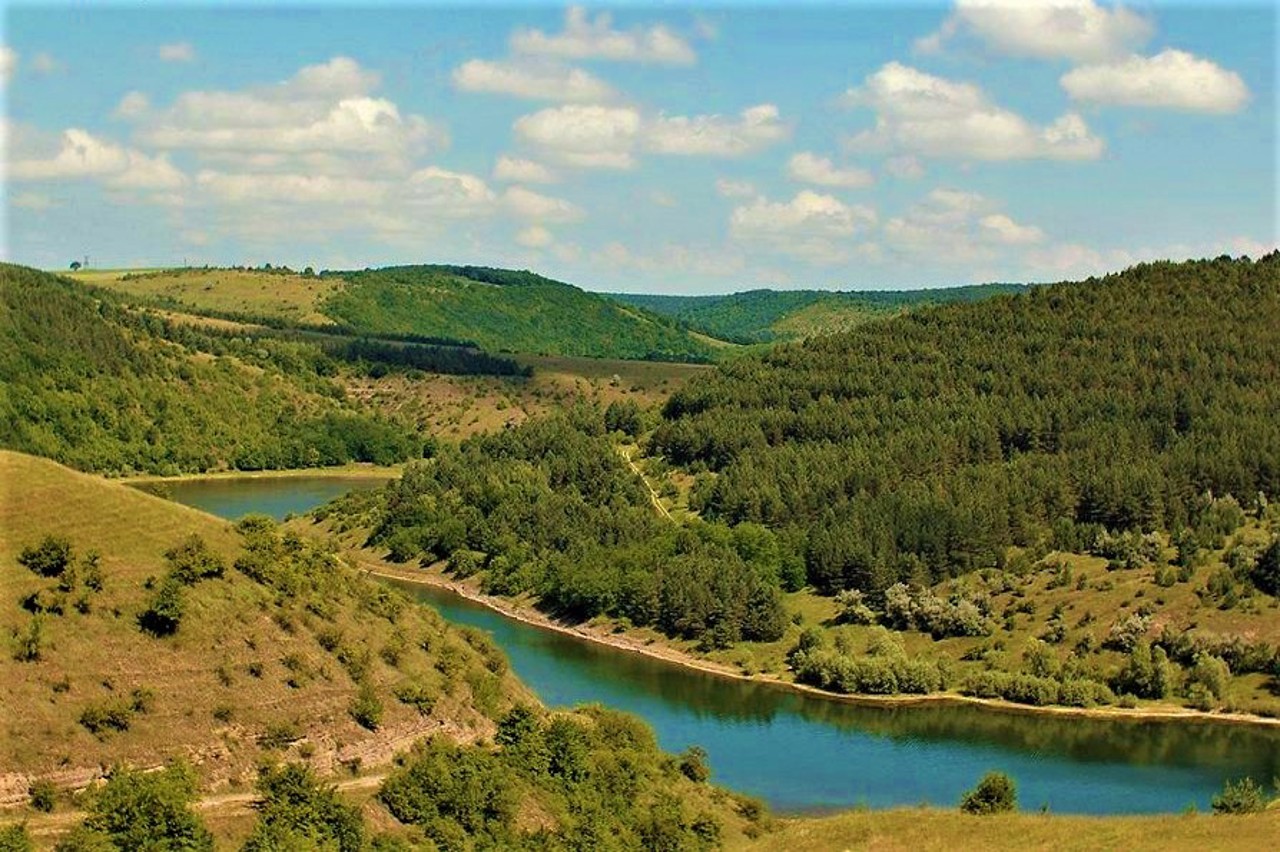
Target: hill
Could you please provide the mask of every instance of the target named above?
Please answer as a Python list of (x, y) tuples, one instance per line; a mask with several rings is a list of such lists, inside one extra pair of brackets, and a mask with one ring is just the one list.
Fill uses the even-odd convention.
[[(735, 667), (841, 692), (879, 695), (944, 692), (1037, 705), (1169, 704), (1275, 715), (1280, 657), (1280, 592), (1279, 425), (1272, 414), (1280, 404), (1280, 254), (1265, 258), (1141, 266), (1101, 280), (1061, 284), (969, 305), (943, 306), (741, 358), (695, 377), (672, 395), (653, 434), (621, 404), (574, 412), (461, 444), (381, 492), (370, 492), (334, 510), (379, 550), (403, 561), (437, 562), (491, 594), (521, 599), (574, 623), (598, 619)], [(637, 435), (649, 456), (634, 455)]]
[(725, 344), (693, 334), (665, 318), (529, 272), (467, 266), (422, 265), (310, 274), (283, 269), (182, 269), (111, 273), (77, 272), (78, 279), (117, 292), (131, 302), (229, 320), (370, 337), (474, 345), (490, 352), (512, 352), (534, 355), (706, 362)]
[(215, 339), (189, 328), (179, 333), (161, 318), (125, 307), (111, 296), (54, 276), (13, 265), (0, 265), (0, 446), (48, 457), (87, 471), (171, 473), (226, 468), (250, 469), (313, 466), (358, 461), (389, 463), (421, 455), (422, 439), (388, 419), (370, 415), (344, 400), (327, 359), (315, 346), (229, 336)]
[[(121, 485), (72, 471), (47, 460), (0, 450), (0, 632), (9, 640), (0, 662), (0, 683), (8, 706), (24, 710), (2, 715), (0, 797), (23, 799), (30, 776), (45, 776), (65, 785), (84, 782), (120, 760), (147, 767), (181, 756), (197, 766), (206, 786), (247, 782), (261, 756), (304, 758), (325, 772), (345, 761), (377, 766), (420, 736), (446, 731), (463, 739), (492, 731), (494, 720), (527, 694), (507, 673), (502, 655), (480, 637), (447, 627), (441, 619), (340, 564), (320, 545), (263, 525), (237, 530), (224, 521)], [(34, 567), (21, 554), (38, 550), (50, 535), (70, 545), (69, 560), (47, 559)], [(184, 580), (172, 580), (178, 565), (218, 565), (209, 570), (187, 568)], [(160, 623), (157, 609), (177, 623)]]
[(1020, 292), (1025, 286), (1010, 284), (988, 284), (917, 291), (832, 291), (810, 290), (779, 291), (764, 289), (719, 296), (678, 296), (635, 294), (606, 294), (606, 298), (670, 318), (688, 328), (720, 339), (742, 344), (762, 343), (798, 339), (848, 330), (869, 320), (886, 317), (931, 305), (977, 301), (997, 295)]
[(662, 317), (615, 303), (572, 286), (531, 273), (478, 267), (438, 266), (406, 266), (356, 272), (329, 273), (325, 277), (339, 276), (346, 284), (329, 295), (322, 304), (326, 314), (364, 333), (404, 333), (445, 336), (472, 342), (487, 350), (538, 354), (677, 361), (706, 361), (715, 349)]

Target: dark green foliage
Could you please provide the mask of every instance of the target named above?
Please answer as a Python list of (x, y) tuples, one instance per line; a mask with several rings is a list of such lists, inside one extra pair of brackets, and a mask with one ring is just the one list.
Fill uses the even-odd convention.
[(671, 318), (689, 328), (721, 339), (744, 344), (768, 342), (792, 336), (776, 327), (780, 322), (806, 308), (821, 306), (844, 312), (862, 314), (868, 320), (928, 305), (979, 300), (1024, 289), (1021, 285), (990, 284), (984, 285), (917, 291), (855, 291), (849, 292), (802, 290), (786, 291), (756, 290), (720, 296), (676, 296), (641, 294), (608, 294), (607, 298)]
[(419, 825), (440, 845), (450, 849), (454, 837), (465, 836), (475, 838), (478, 845), (494, 845), (509, 834), (518, 799), (512, 777), (497, 754), (479, 749), (457, 746), (438, 737), (414, 747), (404, 767), (387, 776), (379, 796), (390, 812), (402, 822)]
[(1280, 537), (1278, 537), (1259, 555), (1250, 573), (1250, 579), (1259, 590), (1274, 596), (1280, 597)]
[(1234, 782), (1227, 780), (1221, 793), (1214, 795), (1211, 800), (1211, 806), (1214, 814), (1223, 815), (1239, 815), (1262, 812), (1268, 808), (1269, 799), (1261, 785), (1248, 776)]
[(352, 702), (349, 712), (354, 720), (363, 727), (369, 730), (377, 730), (381, 723), (384, 708), (376, 692), (370, 684), (362, 684)]
[(960, 808), (965, 813), (985, 815), (1017, 810), (1017, 797), (1016, 786), (1010, 777), (1001, 772), (990, 772), (984, 776), (976, 787), (965, 793), (961, 801)]
[[(244, 369), (221, 351), (212, 359), (192, 357), (194, 350), (208, 351), (210, 337), (191, 330), (179, 334), (161, 316), (124, 309), (115, 295), (18, 266), (0, 265), (0, 446), (47, 457), (80, 469), (111, 472), (141, 471), (171, 473), (226, 467), (253, 469), (320, 466), (355, 461), (392, 462), (421, 456), (422, 442), (410, 429), (358, 411), (340, 400), (341, 390), (302, 359), (277, 358), (258, 372)], [(283, 351), (303, 345), (273, 340), (269, 345)], [(169, 337), (180, 338), (191, 346), (170, 341)]]
[(178, 852), (182, 850), (210, 850), (214, 848), (212, 836), (201, 820), (190, 808), (196, 797), (195, 774), (186, 766), (174, 766), (158, 772), (143, 772), (122, 768), (112, 770), (104, 787), (92, 796), (85, 822), (58, 848), (73, 850), (87, 849), (150, 850), (157, 852)]
[(138, 623), (141, 629), (157, 637), (170, 636), (178, 631), (185, 611), (184, 586), (176, 576), (169, 574), (156, 587), (147, 608), (138, 616)]
[(342, 801), (335, 788), (322, 784), (304, 764), (291, 764), (279, 767), (262, 769), (257, 784), (260, 799), (257, 805), (259, 816), (253, 832), (243, 848), (245, 852), (273, 852), (277, 850), (322, 848), (343, 852), (359, 852), (363, 847), (365, 836), (364, 820), (358, 809)]
[(24, 824), (10, 824), (0, 828), (0, 852), (34, 852), (34, 846)]
[(1173, 667), (1164, 648), (1158, 646), (1153, 649), (1145, 640), (1136, 645), (1113, 680), (1112, 687), (1118, 694), (1128, 694), (1139, 698), (1160, 699), (1167, 697), (1171, 691), (1173, 676)]
[(57, 788), (51, 781), (42, 779), (34, 782), (30, 785), (28, 792), (31, 807), (40, 812), (49, 813), (53, 811), (56, 805), (57, 795)]
[[(369, 545), (389, 548), (396, 558), (430, 561), (471, 553), (483, 553), (483, 587), (492, 594), (535, 594), (540, 607), (564, 618), (585, 620), (602, 614), (656, 627), (669, 635), (697, 639), (706, 647), (724, 647), (741, 640), (775, 640), (786, 627), (780, 592), (784, 546), (765, 528), (738, 530), (703, 522), (680, 526), (654, 513), (644, 486), (613, 449), (598, 409), (580, 409), (444, 448), (430, 464), (410, 465), (402, 477), (379, 492), (354, 497), (330, 511), (375, 518)], [(480, 556), (465, 559), (468, 574), (479, 569)]]
[[(807, 579), (823, 592), (856, 587), (874, 598), (898, 581), (928, 584), (965, 571), (999, 565), (1010, 545), (1029, 546), (1050, 536), (1077, 549), (1094, 546), (1100, 532), (1193, 530), (1211, 539), (1239, 520), (1238, 507), (1199, 496), (1280, 493), (1280, 363), (1263, 355), (1280, 349), (1280, 252), (1261, 259), (1146, 264), (1101, 280), (1034, 288), (1021, 295), (935, 308), (732, 361), (711, 374), (697, 377), (670, 398), (650, 447), (677, 464), (720, 473), (694, 489), (694, 506), (708, 519), (730, 524), (751, 521), (806, 538)], [(1150, 557), (1137, 533), (1124, 540), (1139, 545), (1132, 555)]]
[(616, 304), (605, 298), (532, 273), (474, 267), (408, 266), (354, 272), (331, 273), (349, 283), (330, 296), (322, 308), (327, 314), (359, 332), (381, 337), (389, 333), (442, 336), (469, 341), (486, 350), (559, 355), (687, 361), (708, 360), (713, 350), (668, 320)]
[(134, 708), (130, 702), (116, 700), (90, 705), (83, 709), (78, 719), (79, 723), (91, 733), (100, 738), (104, 738), (111, 733), (127, 731), (132, 723)]
[(37, 545), (24, 547), (17, 560), (20, 564), (43, 578), (59, 577), (73, 561), (73, 549), (70, 541), (66, 537), (48, 534)]
[(621, 432), (633, 438), (637, 437), (643, 430), (644, 424), (641, 410), (637, 402), (631, 399), (611, 402), (604, 412), (605, 430), (612, 432)]
[(225, 562), (219, 555), (210, 550), (207, 544), (199, 534), (193, 533), (164, 554), (170, 566), (170, 574), (182, 584), (193, 585), (203, 580), (221, 577), (225, 570)]
[(679, 769), (688, 779), (696, 783), (705, 783), (710, 777), (710, 770), (707, 764), (707, 752), (699, 746), (692, 746), (679, 755)]

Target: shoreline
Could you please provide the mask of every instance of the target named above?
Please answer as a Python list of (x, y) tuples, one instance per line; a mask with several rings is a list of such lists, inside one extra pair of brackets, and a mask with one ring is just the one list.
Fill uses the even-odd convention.
[(106, 478), (111, 481), (128, 485), (141, 484), (250, 479), (284, 479), (305, 477), (366, 480), (371, 479), (390, 480), (403, 473), (404, 465), (382, 466), (369, 463), (353, 462), (346, 465), (323, 467), (249, 471), (233, 470), (213, 471), (198, 473), (183, 473), (175, 475), (143, 474)]
[(962, 704), (1022, 715), (1051, 715), (1117, 722), (1176, 722), (1202, 724), (1223, 724), (1280, 727), (1280, 719), (1242, 713), (1216, 713), (1168, 705), (1162, 708), (1036, 706), (947, 692), (922, 695), (873, 696), (836, 693), (770, 675), (749, 675), (726, 666), (698, 658), (678, 649), (657, 642), (649, 644), (623, 633), (617, 634), (590, 627), (565, 624), (531, 607), (480, 592), (464, 582), (447, 577), (434, 568), (423, 570), (406, 569), (385, 561), (350, 554), (362, 573), (448, 591), (518, 622), (626, 652), (638, 654), (705, 674), (750, 683), (768, 685), (822, 699), (867, 706), (896, 707), (919, 705)]

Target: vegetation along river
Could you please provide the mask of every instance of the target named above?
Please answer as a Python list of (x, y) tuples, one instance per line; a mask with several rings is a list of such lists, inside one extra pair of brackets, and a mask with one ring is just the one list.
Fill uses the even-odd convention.
[[(508, 655), (514, 670), (550, 707), (596, 702), (637, 714), (654, 727), (662, 747), (676, 752), (696, 743), (708, 751), (715, 782), (761, 798), (780, 812), (820, 811), (856, 806), (883, 807), (924, 803), (950, 807), (986, 771), (999, 768), (1016, 779), (1023, 808), (1094, 814), (1180, 811), (1192, 805), (1203, 811), (1226, 780), (1248, 775), (1265, 784), (1280, 776), (1280, 729), (1215, 723), (1114, 721), (1011, 713), (967, 705), (863, 706), (710, 675), (518, 622), (442, 589), (397, 582), (406, 592), (438, 609), (447, 620), (489, 630)], [(306, 511), (348, 489), (376, 483), (316, 475), (170, 482), (167, 497), (230, 519), (251, 511), (279, 516)]]

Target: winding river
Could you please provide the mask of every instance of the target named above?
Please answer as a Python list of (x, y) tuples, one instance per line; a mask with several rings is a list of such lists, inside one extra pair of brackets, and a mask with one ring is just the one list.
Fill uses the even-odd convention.
[[(863, 706), (710, 675), (517, 622), (444, 590), (397, 582), (407, 593), (437, 608), (447, 620), (488, 630), (505, 650), (517, 675), (551, 707), (596, 702), (637, 714), (653, 727), (663, 747), (674, 752), (696, 743), (707, 750), (716, 782), (761, 798), (779, 812), (812, 812), (857, 806), (880, 807), (926, 803), (950, 807), (985, 772), (997, 768), (1015, 777), (1023, 808), (1093, 814), (1175, 812), (1193, 806), (1203, 811), (1226, 780), (1248, 775), (1264, 783), (1280, 775), (1280, 729), (1213, 723), (1113, 721), (1001, 712), (967, 705)], [(295, 476), (274, 478), (187, 480), (167, 490), (170, 498), (229, 518), (256, 510), (278, 516), (305, 511), (353, 486), (351, 479)]]

